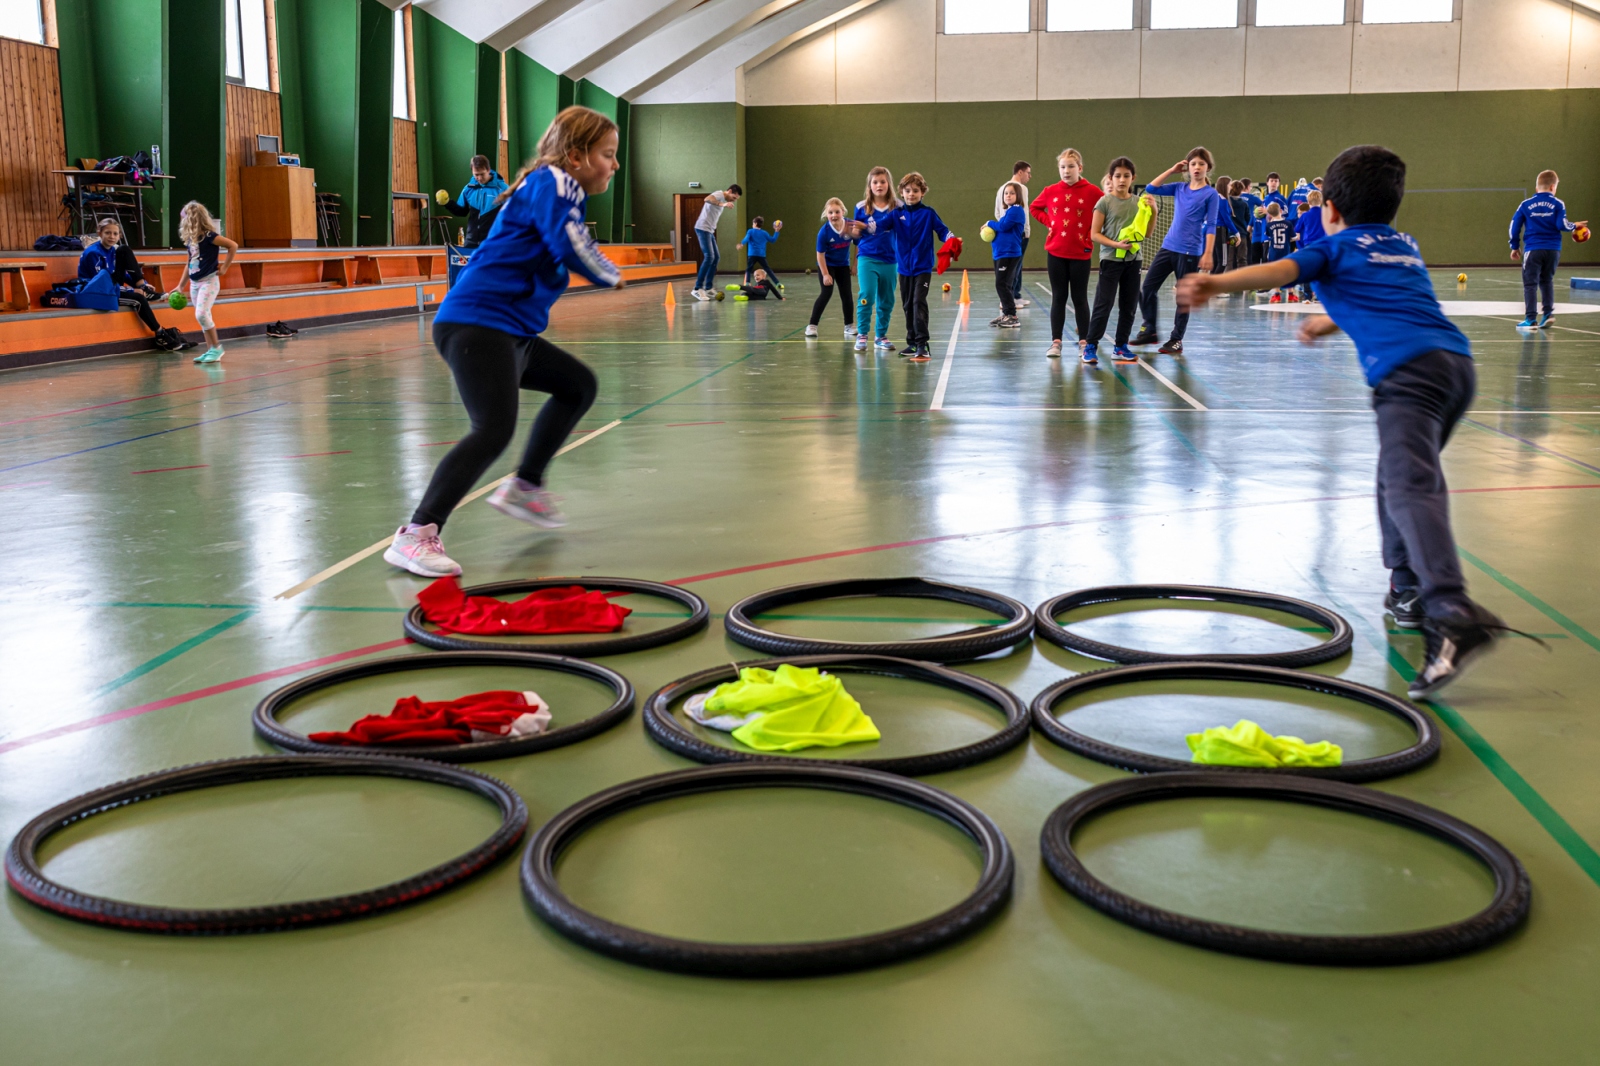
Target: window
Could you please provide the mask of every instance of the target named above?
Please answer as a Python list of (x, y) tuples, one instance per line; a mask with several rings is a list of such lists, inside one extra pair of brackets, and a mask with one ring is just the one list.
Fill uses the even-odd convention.
[(1151, 0), (1151, 29), (1230, 28), (1238, 25), (1238, 0)]
[(1108, 0), (1104, 3), (1097, 0), (1048, 0), (1046, 14), (1046, 30), (1055, 31), (1130, 30), (1134, 25), (1133, 0)]
[(411, 119), (409, 99), (409, 76), (405, 38), (405, 21), (403, 9), (396, 9), (394, 13), (394, 45), (392, 98), (394, 118)]
[(1341, 25), (1345, 22), (1345, 0), (1257, 0), (1256, 26)]
[(1364, 0), (1362, 21), (1367, 24), (1390, 23), (1452, 22), (1454, 17), (1454, 0)]
[(45, 44), (44, 24), (39, 0), (0, 0), (0, 37), (14, 38), (37, 44)]
[(944, 34), (1023, 33), (1031, 31), (1030, 14), (1031, 0), (944, 0)]
[(226, 76), (228, 81), (257, 89), (269, 90), (268, 57), (265, 0), (225, 0), (227, 45), (226, 52)]

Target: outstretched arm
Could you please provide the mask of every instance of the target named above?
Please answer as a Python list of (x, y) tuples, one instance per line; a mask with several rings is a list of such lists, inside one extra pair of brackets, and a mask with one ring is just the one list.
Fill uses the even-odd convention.
[(1201, 307), (1213, 297), (1227, 293), (1286, 287), (1300, 278), (1300, 266), (1290, 257), (1272, 262), (1244, 268), (1223, 274), (1195, 273), (1186, 275), (1178, 284), (1177, 296), (1180, 306), (1192, 309)]

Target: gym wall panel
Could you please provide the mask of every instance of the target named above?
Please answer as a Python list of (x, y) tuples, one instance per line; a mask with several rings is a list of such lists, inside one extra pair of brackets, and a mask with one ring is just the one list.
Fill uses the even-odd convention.
[[(419, 192), (421, 188), (419, 180), (416, 129), (415, 121), (394, 117), (392, 145), (393, 157), (392, 168), (395, 191)], [(423, 243), (422, 219), (426, 217), (426, 210), (420, 202), (409, 200), (395, 200), (394, 205), (394, 244), (399, 245), (415, 245)]]
[(857, 16), (837, 24), (837, 57), (836, 68), (837, 102), (841, 104), (898, 103), (935, 99), (935, 0), (882, 0)]
[(836, 28), (831, 26), (781, 52), (770, 61), (746, 71), (744, 83), (746, 105), (767, 104), (831, 104), (835, 102), (836, 52)]
[(0, 38), (0, 84), (7, 86), (7, 107), (0, 111), (0, 249), (31, 249), (37, 236), (59, 231), (60, 200), (66, 192), (65, 179), (49, 172), (63, 167), (67, 161), (57, 49), (8, 38)]
[[(1291, 90), (1298, 94), (1344, 94), (1350, 92), (1353, 27), (1349, 24), (1336, 26), (1252, 27), (1248, 31), (1245, 65), (1245, 94), (1249, 96), (1281, 95)], [(1316, 103), (1307, 103), (1306, 108), (1316, 108)]]
[(1243, 27), (1181, 31), (1163, 30), (1142, 30), (1140, 96), (1145, 97), (1191, 97), (1203, 92), (1207, 96), (1241, 95), (1244, 90), (1244, 63), (1246, 32)]
[(1036, 99), (1038, 94), (1038, 47), (1034, 33), (936, 35), (935, 98), (940, 101), (1000, 101)]
[(1138, 30), (1038, 34), (1038, 96), (1039, 100), (1104, 98), (1119, 99), (1128, 97), (1130, 73), (1138, 69), (1143, 34)]
[[(241, 239), (244, 231), (241, 191), (241, 167), (253, 165), (257, 134), (283, 136), (280, 101), (277, 93), (230, 84), (226, 88), (226, 203), (223, 211), (224, 233), (235, 239)], [(215, 213), (217, 205), (207, 205)]]
[(1575, 4), (1573, 14), (1573, 30), (1568, 71), (1569, 87), (1600, 88), (1600, 13)]
[(533, 155), (539, 140), (561, 107), (564, 90), (569, 100), (574, 90), (572, 81), (544, 67), (515, 48), (507, 52), (507, 103), (511, 166), (513, 172), (525, 160)]
[[(413, 44), (417, 105), (419, 176), (422, 186), (431, 189), (443, 188), (454, 194), (470, 180), (470, 159), (476, 152), (477, 66), (478, 46), (420, 8), (413, 8)], [(452, 228), (459, 230), (461, 221), (452, 219)]]
[(1573, 3), (1554, 0), (1462, 0), (1460, 90), (1536, 89), (1565, 88), (1573, 17)]
[(1455, 91), (1459, 84), (1460, 22), (1432, 24), (1391, 24), (1357, 25), (1354, 32), (1351, 92), (1356, 93), (1399, 93)]
[[(631, 189), (635, 242), (666, 243), (674, 226), (673, 193), (708, 193), (736, 182), (745, 185), (742, 130), (746, 108), (734, 103), (636, 105), (630, 109), (633, 182)], [(742, 199), (732, 210), (725, 212), (718, 232), (744, 232), (746, 200)], [(730, 240), (722, 258), (732, 268), (735, 251)], [(689, 189), (689, 182), (700, 182), (700, 189)]]

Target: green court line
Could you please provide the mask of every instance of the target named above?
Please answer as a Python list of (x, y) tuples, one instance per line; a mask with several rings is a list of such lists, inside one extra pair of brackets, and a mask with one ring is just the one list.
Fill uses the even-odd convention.
[[(1530, 783), (1452, 706), (1436, 699), (1428, 699), (1426, 703), (1492, 774), (1573, 860), (1596, 885), (1600, 887), (1600, 855)], [(1316, 579), (1323, 592), (1339, 609), (1359, 623), (1368, 642), (1385, 657), (1390, 668), (1408, 684), (1416, 678), (1417, 672), (1395, 647), (1377, 639), (1369, 623), (1336, 595), (1318, 573)]]
[(218, 635), (243, 622), (256, 612), (251, 607), (215, 625), (128, 671), (119, 677), (97, 688), (91, 695), (96, 698), (105, 695), (147, 674)]
[(1519, 597), (1595, 650), (1600, 651), (1600, 639), (1531, 592), (1470, 552), (1458, 546), (1457, 551), (1460, 556)]

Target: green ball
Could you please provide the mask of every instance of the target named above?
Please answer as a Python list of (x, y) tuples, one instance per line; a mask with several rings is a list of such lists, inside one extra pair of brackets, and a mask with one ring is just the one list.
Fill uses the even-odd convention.
[(174, 291), (168, 295), (168, 303), (170, 308), (174, 310), (181, 310), (188, 306), (188, 301), (184, 294), (180, 291)]
[(715, 299), (718, 301), (723, 301), (725, 298), (725, 291), (717, 291), (715, 294)]

